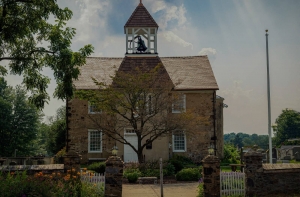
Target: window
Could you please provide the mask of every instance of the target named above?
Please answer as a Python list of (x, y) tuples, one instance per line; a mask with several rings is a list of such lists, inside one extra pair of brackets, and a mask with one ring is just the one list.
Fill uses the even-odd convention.
[(88, 105), (88, 113), (91, 114), (101, 113), (101, 110), (96, 108), (98, 107), (97, 106), (92, 104), (89, 102)]
[(172, 113), (178, 113), (185, 112), (186, 104), (186, 95), (181, 93), (179, 94), (174, 94), (173, 97), (172, 109)]
[(186, 150), (186, 139), (185, 132), (183, 131), (174, 131), (172, 136), (173, 142), (173, 152), (185, 152)]
[(101, 153), (102, 151), (102, 132), (97, 130), (93, 130), (89, 129), (88, 132), (88, 152), (91, 153)]

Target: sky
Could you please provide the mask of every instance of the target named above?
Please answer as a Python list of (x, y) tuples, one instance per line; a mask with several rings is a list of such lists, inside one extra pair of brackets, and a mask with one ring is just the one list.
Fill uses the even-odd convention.
[[(269, 57), (271, 101), (271, 119), (272, 125), (283, 109), (288, 108), (300, 111), (300, 10), (300, 0), (228, 0), (224, 1), (218, 0), (143, 0), (144, 5), (159, 25), (158, 38), (158, 52), (160, 57), (208, 55), (211, 64), (219, 87), (217, 94), (225, 99), (228, 108), (224, 108), (224, 133), (239, 132), (251, 134), (255, 133), (267, 135), (268, 129), (266, 43), (265, 29), (269, 29)], [(76, 35), (73, 40), (72, 49), (76, 51), (87, 44), (92, 44), (95, 48), (93, 57), (124, 57), (125, 51), (125, 41), (124, 26), (138, 4), (140, 0), (58, 0), (59, 7), (67, 7), (73, 11), (73, 17), (66, 25), (76, 28)], [(44, 110), (45, 116), (53, 116), (55, 112), (64, 102), (52, 98)], [(49, 94), (52, 95), (56, 85), (54, 81), (50, 70), (45, 69), (44, 73), (53, 79), (48, 89)], [(7, 80), (11, 86), (20, 83), (21, 79), (15, 76), (8, 76)]]

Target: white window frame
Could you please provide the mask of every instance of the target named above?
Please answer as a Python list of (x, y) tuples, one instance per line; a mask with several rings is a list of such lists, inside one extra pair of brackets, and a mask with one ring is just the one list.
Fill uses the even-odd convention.
[(97, 114), (102, 113), (102, 110), (98, 111), (94, 111), (92, 110), (94, 107), (95, 106), (90, 104), (92, 103), (88, 102), (88, 114)]
[[(102, 141), (102, 132), (96, 129), (88, 129), (88, 153), (102, 153), (102, 144), (103, 146)], [(91, 150), (91, 132), (100, 132), (100, 140), (101, 144), (100, 146), (100, 150), (94, 151), (96, 150)]]
[[(182, 101), (182, 108), (181, 110), (175, 109), (174, 110), (174, 105), (176, 104), (172, 103), (172, 113), (179, 113), (186, 112), (186, 94), (182, 93), (179, 93), (178, 96), (181, 97), (182, 95), (182, 99), (181, 98), (175, 101), (180, 102), (181, 102), (181, 99)], [(174, 96), (173, 97), (174, 99)]]
[(181, 131), (182, 132), (184, 136), (184, 150), (180, 149), (182, 150), (176, 150), (175, 147), (175, 139), (174, 132), (180, 132), (180, 131), (179, 129), (178, 131), (176, 131), (172, 132), (172, 146), (173, 152), (186, 152), (187, 148), (186, 138), (186, 134), (185, 131)]

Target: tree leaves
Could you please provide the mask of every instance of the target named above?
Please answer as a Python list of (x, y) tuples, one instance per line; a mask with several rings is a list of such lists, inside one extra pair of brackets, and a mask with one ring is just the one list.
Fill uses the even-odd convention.
[[(11, 74), (23, 75), (23, 83), (27, 89), (31, 94), (30, 98), (31, 102), (39, 108), (43, 108), (45, 103), (49, 100), (49, 96), (46, 90), (50, 81), (48, 77), (44, 76), (40, 73), (44, 67), (49, 67), (54, 71), (54, 75), (57, 85), (54, 96), (60, 99), (65, 99), (73, 96), (73, 89), (72, 80), (77, 78), (79, 74), (79, 67), (85, 63), (85, 58), (93, 52), (93, 45), (87, 45), (75, 52), (71, 51), (71, 41), (75, 34), (75, 28), (66, 27), (66, 21), (72, 17), (72, 11), (67, 8), (61, 9), (57, 4), (56, 0), (17, 0), (13, 1), (7, 0), (0, 0), (0, 61), (5, 60), (9, 60), (9, 70)], [(54, 24), (49, 23), (48, 18), (53, 15), (56, 19)], [(4, 75), (6, 72), (4, 68), (0, 66), (0, 74)], [(43, 45), (49, 45), (46, 47)]]

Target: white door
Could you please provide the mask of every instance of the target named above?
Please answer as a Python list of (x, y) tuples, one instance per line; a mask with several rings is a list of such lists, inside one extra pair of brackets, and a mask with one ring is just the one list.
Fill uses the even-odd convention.
[[(138, 157), (136, 152), (128, 145), (125, 145), (124, 143), (124, 162), (134, 162), (138, 161)], [(125, 132), (125, 139), (132, 145), (136, 148), (137, 148), (138, 144), (138, 139), (136, 135), (131, 133), (132, 134), (126, 134)]]

